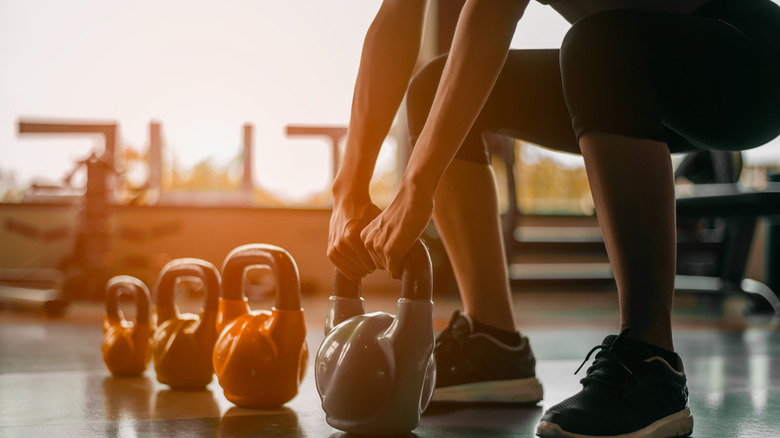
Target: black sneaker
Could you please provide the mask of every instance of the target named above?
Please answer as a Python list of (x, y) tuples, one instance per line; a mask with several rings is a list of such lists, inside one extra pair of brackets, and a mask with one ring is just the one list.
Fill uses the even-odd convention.
[(646, 344), (625, 338), (627, 329), (617, 336), (611, 335), (588, 353), (583, 365), (594, 351), (600, 349), (582, 381), (583, 388), (580, 392), (547, 410), (536, 430), (537, 435), (544, 438), (590, 438), (603, 437), (640, 438), (661, 438), (690, 436), (693, 428), (693, 419), (688, 406), (688, 393), (683, 365), (678, 355), (673, 367), (665, 360), (649, 351)]
[(467, 316), (456, 310), (446, 329), (437, 336), (434, 349), (437, 371), (436, 387), (432, 401), (487, 402), (535, 403), (543, 398), (542, 386), (535, 375), (535, 360), (528, 340), (524, 335), (518, 347), (510, 347), (483, 333), (474, 333), (473, 324)]

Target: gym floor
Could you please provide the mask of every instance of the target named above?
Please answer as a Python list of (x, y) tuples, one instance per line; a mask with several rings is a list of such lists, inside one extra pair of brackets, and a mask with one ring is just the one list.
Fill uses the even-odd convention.
[[(0, 310), (0, 437), (135, 437), (139, 436), (302, 437), (350, 437), (327, 425), (314, 384), (312, 364), (314, 354), (321, 341), (327, 300), (324, 296), (304, 296), (310, 354), (309, 368), (298, 396), (282, 408), (266, 411), (237, 408), (226, 400), (215, 378), (205, 391), (191, 392), (173, 391), (156, 381), (152, 367), (140, 378), (113, 378), (105, 368), (100, 353), (103, 307), (96, 303), (73, 303), (63, 318), (50, 320), (39, 314)], [(690, 405), (695, 417), (694, 437), (779, 437), (780, 431), (780, 323), (777, 318), (742, 315), (745, 303), (737, 298), (727, 300), (720, 312), (713, 312), (711, 305), (694, 296), (677, 295), (674, 320), (676, 348), (684, 360), (689, 377)], [(424, 437), (531, 437), (544, 409), (576, 392), (583, 373), (572, 375), (588, 351), (617, 328), (616, 296), (615, 292), (543, 292), (515, 294), (518, 324), (528, 335), (538, 359), (537, 372), (545, 388), (545, 399), (536, 406), (432, 404), (411, 436)], [(454, 298), (436, 298), (435, 324), (437, 332), (445, 327), (452, 311), (460, 305)], [(394, 313), (395, 303), (393, 298), (367, 293), (367, 311), (382, 310)], [(200, 302), (194, 299), (179, 303), (183, 310), (196, 311)]]

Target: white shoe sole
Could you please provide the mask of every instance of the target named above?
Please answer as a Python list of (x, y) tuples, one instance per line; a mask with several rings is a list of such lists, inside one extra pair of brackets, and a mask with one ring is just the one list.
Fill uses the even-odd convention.
[(488, 402), (521, 403), (537, 402), (543, 399), (543, 389), (539, 380), (535, 377), (521, 379), (493, 381), (473, 383), (435, 389), (432, 401), (471, 402)]
[(561, 427), (556, 424), (545, 421), (543, 421), (537, 426), (536, 435), (543, 438), (660, 438), (683, 437), (689, 436), (692, 432), (693, 428), (693, 418), (689, 409), (686, 407), (685, 409), (661, 419), (642, 429), (628, 434), (624, 434), (605, 437), (593, 435), (585, 435), (564, 431)]

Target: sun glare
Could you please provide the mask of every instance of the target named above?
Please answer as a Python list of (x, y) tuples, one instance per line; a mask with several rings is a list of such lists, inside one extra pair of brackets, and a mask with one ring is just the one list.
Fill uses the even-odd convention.
[[(19, 136), (17, 125), (23, 119), (117, 122), (120, 130), (119, 145), (144, 154), (149, 146), (149, 122), (158, 121), (162, 126), (165, 159), (185, 170), (205, 161), (221, 168), (242, 157), (242, 126), (247, 123), (254, 126), (253, 182), (281, 198), (296, 203), (328, 190), (333, 171), (328, 140), (312, 138), (291, 138), (285, 135), (286, 125), (347, 125), (363, 37), (382, 0), (321, 2), (306, 0), (230, 2), (140, 0), (132, 3), (99, 2), (94, 0), (0, 2), (0, 178), (23, 188), (35, 181), (54, 183), (98, 146), (95, 139)], [(516, 48), (557, 48), (569, 25), (549, 8), (532, 1), (511, 45)], [(778, 141), (745, 154), (747, 162), (780, 160)], [(379, 167), (393, 169), (395, 157), (393, 152), (384, 154)], [(134, 169), (133, 180), (141, 179), (144, 173)]]
[[(24, 186), (37, 179), (57, 180), (83, 154), (88, 154), (94, 146), (90, 140), (17, 135), (17, 123), (22, 119), (116, 122), (120, 128), (119, 144), (144, 153), (149, 146), (149, 122), (161, 122), (165, 157), (186, 169), (206, 160), (220, 167), (241, 156), (242, 126), (248, 122), (255, 127), (253, 164), (256, 182), (294, 202), (328, 188), (330, 179), (329, 148), (326, 142), (286, 138), (286, 124), (346, 125), (363, 36), (380, 2), (314, 2), (301, 0), (278, 2), (139, 1), (124, 5), (86, 0), (76, 0), (66, 3), (45, 0), (34, 2), (0, 2), (0, 148), (3, 172), (14, 174), (16, 183)], [(71, 140), (79, 146), (67, 146)]]

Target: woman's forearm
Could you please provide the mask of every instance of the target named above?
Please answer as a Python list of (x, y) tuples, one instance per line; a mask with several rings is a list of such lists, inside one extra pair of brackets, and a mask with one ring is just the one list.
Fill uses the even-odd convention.
[(368, 31), (365, 39), (353, 97), (351, 115), (344, 158), (333, 186), (334, 196), (346, 195), (368, 198), (368, 187), (379, 151), (405, 93), (420, 47), (425, 10), (425, 0), (385, 0)]
[(465, 5), (455, 32), (452, 49), (443, 72), (441, 81), (426, 124), (421, 133), (401, 184), (411, 184), (416, 191), (421, 190), (423, 194), (432, 196), (440, 179), (484, 105), (504, 64), (517, 23), (528, 4), (528, 0), (469, 0)]

